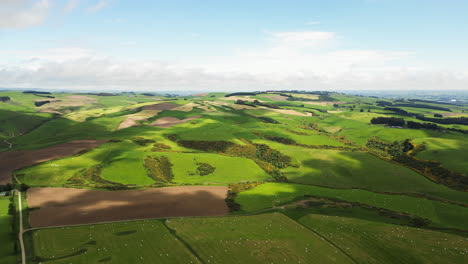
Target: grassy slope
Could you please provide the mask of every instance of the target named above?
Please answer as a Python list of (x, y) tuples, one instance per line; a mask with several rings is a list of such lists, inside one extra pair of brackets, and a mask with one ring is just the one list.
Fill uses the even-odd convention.
[(14, 263), (16, 259), (16, 256), (14, 252), (14, 248), (15, 234), (12, 233), (12, 217), (8, 213), (8, 209), (10, 202), (8, 197), (0, 196), (0, 240), (2, 244), (0, 247), (0, 264), (7, 264)]
[[(168, 157), (173, 165), (174, 182), (179, 183), (201, 184), (220, 183), (233, 183), (245, 181), (262, 181), (269, 180), (272, 178), (253, 161), (249, 159), (233, 157), (228, 157), (214, 154), (202, 153), (162, 153), (158, 153), (157, 156), (164, 156)], [(216, 168), (213, 173), (203, 176), (197, 174), (193, 175), (189, 174), (197, 171), (197, 163), (206, 163)]]
[[(103, 177), (110, 180), (117, 180), (121, 179), (123, 183), (144, 184), (152, 183), (151, 179), (146, 176), (146, 172), (142, 168), (142, 163), (135, 162), (135, 157), (125, 155), (132, 155), (138, 147), (136, 144), (124, 141), (125, 142), (111, 143), (104, 144), (93, 150), (78, 156), (74, 156), (42, 163), (35, 166), (25, 168), (20, 170), (16, 173), (20, 181), (32, 186), (60, 186), (63, 184), (78, 171), (98, 165), (103, 165)], [(124, 168), (121, 167), (122, 163), (126, 163), (130, 161)], [(130, 180), (128, 178), (130, 170), (132, 172)], [(143, 155), (145, 152), (137, 152), (138, 155)], [(122, 157), (132, 159), (121, 160)], [(116, 171), (116, 175), (111, 173)]]
[(242, 217), (216, 218), (182, 219), (172, 219), (166, 223), (172, 229), (194, 249), (205, 263), (261, 263), (351, 263), (350, 259), (314, 233), (309, 231), (284, 215), (276, 213)]
[[(46, 229), (33, 232), (33, 239), (36, 256), (52, 259), (46, 263), (97, 263), (102, 262), (127, 264), (128, 263), (199, 263), (188, 249), (169, 232), (162, 222), (158, 221), (145, 221), (143, 222), (128, 222), (64, 228)], [(75, 256), (68, 256), (78, 252), (81, 250), (88, 250), (83, 254), (79, 254)]]
[(315, 149), (309, 149), (281, 144), (272, 142), (267, 143), (274, 148), (291, 157), (293, 164), (301, 165), (297, 168), (293, 167), (289, 167), (282, 170), (291, 182), (317, 185), (335, 188), (359, 188), (383, 192), (406, 193), (420, 193), (455, 201), (464, 202), (468, 202), (468, 194), (453, 190), (442, 185), (434, 183), (427, 179), (423, 176), (407, 168), (387, 162), (364, 152), (357, 152)]
[(357, 202), (377, 207), (419, 216), (431, 220), (435, 226), (456, 228), (468, 230), (468, 224), (465, 219), (468, 219), (468, 208), (436, 201), (399, 195), (393, 195), (381, 194), (360, 190), (349, 190), (331, 189), (319, 187), (295, 184), (277, 183), (267, 183), (256, 187), (251, 190), (239, 193), (235, 201), (241, 204), (241, 209), (245, 211), (251, 212), (279, 205), (285, 204), (297, 199), (303, 199), (304, 195), (311, 195), (338, 199), (353, 202)]
[(416, 157), (421, 159), (438, 161), (442, 163), (444, 167), (459, 172), (463, 173), (468, 176), (468, 163), (466, 157), (466, 153), (468, 149), (468, 143), (465, 137), (459, 136), (458, 137), (446, 138), (427, 138), (415, 140), (415, 143), (424, 143), (427, 149), (417, 154)]
[(444, 233), (415, 228), (381, 223), (336, 216), (327, 216), (315, 214), (310, 214), (298, 219), (300, 223), (317, 232), (332, 241), (355, 259), (359, 263), (461, 263), (466, 263), (466, 257), (468, 245), (466, 238)]

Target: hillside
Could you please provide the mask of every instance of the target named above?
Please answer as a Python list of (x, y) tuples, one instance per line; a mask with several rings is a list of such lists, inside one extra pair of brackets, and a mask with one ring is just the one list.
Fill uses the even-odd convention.
[[(0, 91), (0, 108), (0, 182), (2, 189), (21, 191), (25, 232), (24, 236), (28, 263), (130, 263), (289, 263), (466, 263), (468, 251), (468, 160), (468, 105), (424, 100), (369, 97), (327, 92), (269, 91), (242, 93), (211, 93), (182, 96), (149, 95), (142, 93), (91, 94), (53, 93), (43, 94)], [(9, 203), (4, 198), (0, 204), (0, 233), (10, 245), (0, 263), (7, 263), (15, 258), (20, 259), (17, 237), (20, 213), (7, 214)], [(19, 210), (18, 195), (16, 191), (11, 204)]]

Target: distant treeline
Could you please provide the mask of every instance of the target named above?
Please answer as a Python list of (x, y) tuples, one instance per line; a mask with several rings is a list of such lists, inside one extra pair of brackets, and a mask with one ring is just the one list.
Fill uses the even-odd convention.
[(0, 102), (6, 102), (11, 100), (11, 98), (7, 96), (1, 96), (0, 98)]
[(279, 107), (275, 105), (262, 103), (260, 101), (256, 100), (255, 100), (252, 102), (241, 100), (240, 99), (236, 101), (235, 104), (246, 105), (255, 107), (258, 106), (262, 106), (270, 108), (278, 109)]
[(24, 94), (52, 94), (49, 92), (43, 92), (31, 90), (32, 91), (23, 91)]
[(35, 96), (47, 98), (56, 98), (54, 96), (44, 95), (38, 94), (34, 94)]
[(371, 124), (386, 124), (392, 126), (401, 126), (401, 127), (405, 126), (405, 120), (401, 118), (391, 117), (376, 117), (371, 119)]
[(445, 125), (451, 124), (468, 125), (468, 118), (466, 117), (461, 117), (441, 118), (436, 118), (424, 117), (424, 115), (411, 113), (402, 109), (393, 107), (385, 107), (384, 110), (392, 111), (398, 114), (405, 116), (414, 117), (419, 120), (424, 121), (432, 122), (440, 124), (447, 124)]
[(39, 107), (46, 104), (50, 103), (50, 101), (48, 100), (44, 101), (38, 101), (34, 102), (35, 106), (38, 107)]
[(415, 102), (430, 103), (434, 103), (448, 105), (454, 105), (453, 103), (443, 102), (436, 102), (428, 100), (416, 99), (408, 99), (408, 101)]
[[(390, 117), (378, 117), (371, 119), (371, 124), (385, 124), (391, 126), (398, 126), (402, 127), (406, 126), (408, 128), (415, 129), (419, 129), (442, 130), (446, 130), (458, 132), (466, 134), (468, 134), (468, 130), (459, 129), (442, 127), (437, 125), (438, 124), (428, 123), (426, 122), (422, 123), (411, 121), (406, 121), (402, 118)], [(434, 120), (444, 120), (446, 119), (428, 118), (423, 118), (425, 119), (429, 119), (429, 121)], [(468, 118), (463, 118), (467, 121), (468, 121)]]
[(110, 93), (85, 93), (88, 95), (104, 96), (116, 96), (116, 94)]
[(417, 108), (421, 108), (437, 110), (452, 112), (452, 110), (448, 108), (441, 107), (424, 104), (395, 104), (392, 106), (408, 107)]
[[(404, 103), (394, 104), (391, 102), (385, 101), (379, 100), (381, 101), (376, 101), (377, 105), (383, 107), (391, 106), (394, 107), (406, 107), (419, 108), (428, 109), (445, 111), (452, 112), (452, 110), (448, 108), (436, 106), (429, 105), (425, 104), (409, 103)], [(395, 102), (397, 102), (396, 99)]]
[(227, 94), (226, 93), (225, 97), (238, 96), (254, 96), (259, 94), (263, 94), (267, 93), (272, 94), (278, 94), (284, 96), (290, 97), (292, 96), (286, 94), (286, 93), (305, 94), (324, 95), (329, 95), (329, 92), (323, 91), (310, 91), (290, 90), (267, 90), (267, 91), (247, 92), (239, 92)]

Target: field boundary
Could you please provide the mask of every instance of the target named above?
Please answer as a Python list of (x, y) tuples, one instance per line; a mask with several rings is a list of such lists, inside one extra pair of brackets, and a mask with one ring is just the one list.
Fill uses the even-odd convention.
[(19, 191), (17, 191), (18, 195), (18, 199), (19, 217), (19, 232), (18, 236), (20, 244), (21, 252), (21, 258), (22, 264), (26, 264), (26, 255), (23, 237), (25, 231), (23, 228), (23, 220), (22, 207), (21, 192)]

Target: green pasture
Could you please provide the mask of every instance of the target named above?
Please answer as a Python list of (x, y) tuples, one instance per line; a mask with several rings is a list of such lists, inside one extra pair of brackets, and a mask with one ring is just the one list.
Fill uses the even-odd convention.
[(108, 224), (101, 224), (71, 227), (46, 229), (34, 231), (32, 235), (34, 250), (35, 260), (30, 263), (60, 263), (67, 264), (72, 263), (77, 264), (84, 263), (120, 263), (124, 264), (133, 263), (199, 263), (194, 255), (185, 247), (183, 243), (171, 234), (161, 221), (140, 221), (136, 222), (124, 222)]
[[(11, 100), (7, 102), (0, 102), (0, 109), (5, 110), (13, 111), (34, 112), (36, 106), (34, 105), (34, 101), (37, 100), (43, 99), (47, 99), (48, 98), (41, 97), (31, 94), (23, 94), (22, 92), (12, 91), (0, 91), (0, 97), (4, 96), (8, 96)], [(55, 94), (51, 95), (55, 97)]]
[(251, 212), (282, 205), (287, 204), (293, 201), (306, 199), (303, 195), (308, 195), (331, 198), (352, 202), (356, 202), (376, 207), (418, 216), (431, 220), (433, 226), (455, 228), (468, 230), (468, 224), (466, 220), (468, 217), (468, 208), (437, 201), (400, 195), (380, 194), (363, 190), (349, 189), (333, 189), (306, 185), (279, 183), (266, 183), (247, 191), (242, 192), (237, 195), (236, 202), (240, 204), (242, 211)]
[(286, 155), (291, 157), (293, 166), (288, 167), (282, 170), (284, 174), (291, 182), (298, 183), (315, 185), (334, 188), (347, 188), (364, 189), (381, 192), (402, 193), (424, 194), (449, 200), (468, 203), (468, 194), (458, 191), (453, 190), (443, 185), (437, 184), (429, 180), (423, 176), (408, 168), (385, 161), (365, 152), (357, 151), (344, 151), (321, 149), (312, 149), (285, 145), (274, 142), (256, 140), (253, 142), (264, 143)]
[(79, 122), (63, 118), (57, 118), (46, 123), (29, 133), (14, 140), (13, 143), (17, 149), (35, 149), (40, 148), (73, 140), (93, 138), (106, 138), (106, 135), (110, 135), (112, 131), (116, 130), (121, 122), (125, 119), (125, 116), (119, 116), (115, 117), (102, 117), (83, 122)]
[(443, 166), (447, 168), (464, 174), (468, 177), (468, 153), (467, 155), (468, 147), (468, 142), (465, 137), (460, 136), (456, 138), (427, 138), (414, 140), (414, 142), (419, 144), (423, 144), (427, 147), (424, 151), (420, 152), (415, 157), (426, 160), (440, 161)]
[[(254, 181), (263, 181), (272, 180), (271, 176), (264, 171), (252, 160), (244, 158), (234, 157), (229, 157), (215, 154), (203, 153), (180, 153), (162, 152), (157, 154), (157, 156), (167, 156), (173, 165), (172, 169), (174, 176), (173, 182), (178, 183), (201, 184), (231, 183)], [(197, 163), (206, 163), (216, 168), (213, 173), (202, 176), (196, 173), (198, 167)]]
[[(349, 119), (345, 119), (335, 115), (331, 115), (324, 119), (319, 121), (318, 124), (319, 128), (334, 134), (342, 136), (346, 136), (346, 138), (360, 145), (365, 145), (368, 139), (372, 137), (376, 137), (387, 142), (399, 141), (411, 138), (423, 138), (433, 136), (440, 136), (444, 133), (435, 131), (398, 128), (387, 128), (382, 125), (373, 125), (368, 122)], [(367, 119), (371, 116), (365, 115), (366, 119)], [(351, 117), (356, 115), (352, 114)]]
[(347, 253), (358, 263), (432, 263), (436, 264), (443, 263), (466, 263), (468, 251), (468, 240), (460, 236), (428, 230), (382, 223), (345, 217), (314, 214), (309, 214), (298, 219), (298, 222), (321, 235), (332, 242)]
[(10, 202), (8, 197), (0, 196), (0, 240), (2, 244), (0, 247), (0, 264), (6, 264), (15, 263), (16, 259), (16, 255), (14, 249), (14, 245), (16, 238), (17, 233), (13, 233), (12, 226), (12, 216), (8, 214), (8, 210)]
[(21, 135), (30, 131), (53, 117), (53, 115), (49, 113), (29, 113), (25, 112), (4, 110), (0, 109), (0, 138), (10, 138), (17, 137)]
[[(20, 181), (31, 186), (61, 186), (76, 173), (83, 169), (87, 169), (100, 164), (103, 168), (102, 177), (108, 180), (129, 184), (136, 184), (140, 185), (151, 184), (153, 181), (147, 176), (142, 165), (143, 161), (144, 149), (140, 147), (139, 151), (136, 150), (139, 146), (131, 142), (123, 141), (125, 142), (107, 143), (83, 154), (50, 161), (31, 166), (17, 171), (16, 174)], [(141, 162), (134, 159), (141, 158)]]
[(188, 243), (204, 263), (353, 263), (347, 256), (319, 236), (300, 225), (293, 220), (279, 213), (266, 214), (251, 216), (216, 218), (197, 218), (171, 219), (166, 221), (167, 226), (174, 231), (176, 235)]

